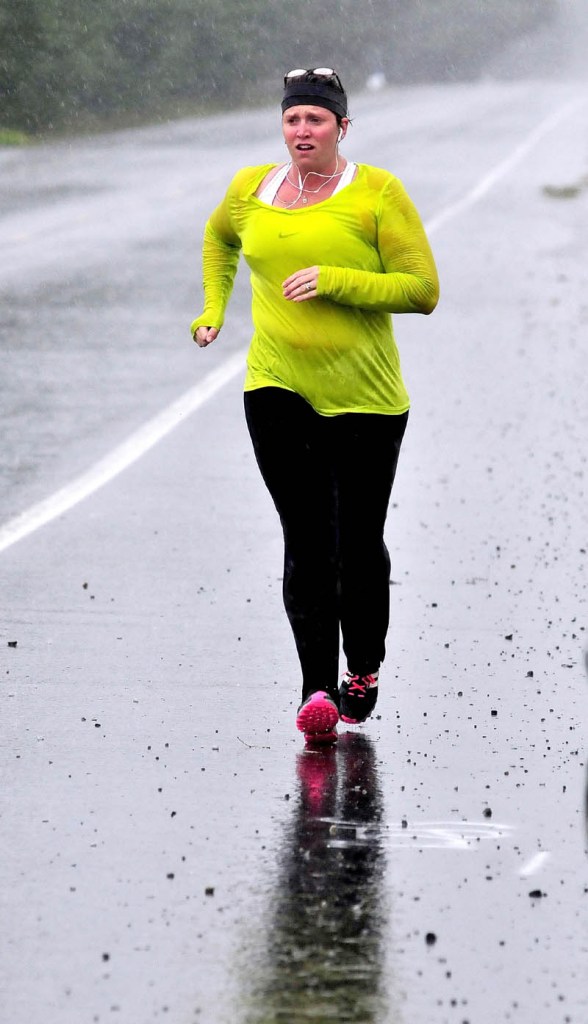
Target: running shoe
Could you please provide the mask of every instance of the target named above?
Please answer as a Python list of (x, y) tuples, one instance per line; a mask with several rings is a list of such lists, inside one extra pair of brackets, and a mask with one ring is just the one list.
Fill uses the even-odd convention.
[(304, 700), (298, 710), (296, 721), (297, 728), (304, 733), (307, 741), (314, 743), (330, 743), (335, 742), (337, 737), (336, 726), (339, 719), (339, 712), (335, 701), (324, 691), (316, 691)]
[(340, 716), (343, 721), (349, 724), (361, 724), (371, 715), (377, 702), (378, 692), (378, 672), (361, 676), (346, 671), (339, 689), (340, 705)]

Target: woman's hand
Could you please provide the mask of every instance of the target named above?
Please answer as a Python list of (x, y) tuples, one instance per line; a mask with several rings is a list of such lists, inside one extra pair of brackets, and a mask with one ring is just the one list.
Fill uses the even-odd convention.
[(213, 327), (199, 326), (193, 336), (193, 339), (199, 347), (205, 347), (215, 340), (219, 333), (219, 329)]
[(317, 297), (317, 292), (319, 269), (318, 265), (298, 271), (285, 280), (282, 285), (284, 298), (291, 301), (300, 302)]

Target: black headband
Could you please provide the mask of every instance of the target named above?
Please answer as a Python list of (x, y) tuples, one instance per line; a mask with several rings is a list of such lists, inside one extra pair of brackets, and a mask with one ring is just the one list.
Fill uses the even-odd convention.
[(290, 107), (300, 105), (307, 105), (323, 107), (342, 117), (347, 117), (347, 97), (345, 92), (326, 82), (308, 82), (302, 78), (294, 79), (286, 85), (281, 106), (282, 113)]

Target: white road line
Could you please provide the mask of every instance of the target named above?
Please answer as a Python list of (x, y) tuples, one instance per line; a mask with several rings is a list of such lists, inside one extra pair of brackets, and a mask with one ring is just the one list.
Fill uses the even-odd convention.
[[(0, 529), (0, 552), (52, 521), (98, 490), (136, 461), (187, 417), (206, 402), (237, 374), (244, 363), (245, 349), (230, 357), (227, 361), (156, 416), (83, 474), (55, 493), (4, 524)], [(567, 103), (545, 119), (504, 159), (459, 200), (443, 208), (424, 225), (430, 236), (442, 226), (476, 204), (529, 153), (536, 143), (586, 102), (583, 98)]]
[(521, 878), (525, 879), (537, 874), (545, 865), (551, 856), (551, 853), (547, 851), (542, 851), (537, 853), (519, 869), (518, 873)]
[(0, 552), (56, 518), (109, 482), (136, 461), (187, 417), (212, 397), (240, 371), (244, 369), (246, 348), (235, 353), (209, 375), (136, 431), (86, 472), (52, 495), (9, 521), (0, 528)]

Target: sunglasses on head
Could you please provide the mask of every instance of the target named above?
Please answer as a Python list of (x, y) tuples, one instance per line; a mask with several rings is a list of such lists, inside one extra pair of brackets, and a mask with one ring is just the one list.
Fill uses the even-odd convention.
[(284, 85), (286, 86), (294, 80), (307, 75), (314, 75), (320, 78), (329, 78), (334, 79), (339, 88), (343, 91), (343, 87), (338, 75), (334, 69), (322, 67), (313, 69), (295, 69), (287, 73), (284, 77)]

